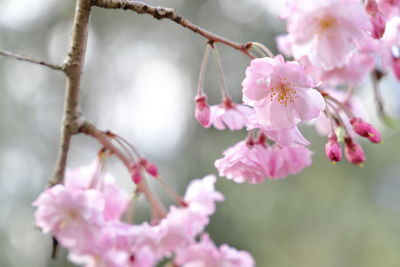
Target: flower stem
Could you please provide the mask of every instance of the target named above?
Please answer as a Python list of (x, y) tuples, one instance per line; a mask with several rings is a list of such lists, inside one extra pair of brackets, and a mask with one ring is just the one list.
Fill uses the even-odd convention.
[(212, 46), (208, 43), (207, 43), (202, 60), (199, 75), (197, 89), (197, 95), (199, 96), (203, 95), (204, 80), (205, 80), (206, 67), (208, 62), (209, 55), (211, 47)]
[(223, 68), (220, 57), (219, 53), (214, 43), (212, 46), (214, 58), (218, 73), (220, 87), (222, 95), (224, 100), (226, 99), (230, 99), (227, 88)]

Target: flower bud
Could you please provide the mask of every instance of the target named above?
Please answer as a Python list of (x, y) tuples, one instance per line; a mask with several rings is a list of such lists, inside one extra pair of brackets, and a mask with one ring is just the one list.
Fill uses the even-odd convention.
[(142, 178), (141, 171), (141, 167), (138, 165), (136, 164), (132, 166), (131, 171), (131, 177), (132, 181), (136, 184), (139, 184), (141, 182)]
[(370, 21), (371, 21), (373, 29), (372, 30), (371, 34), (374, 39), (380, 39), (384, 35), (386, 27), (386, 21), (384, 17), (379, 13), (375, 14), (377, 15), (372, 16)]
[(336, 134), (330, 134), (328, 139), (328, 143), (325, 146), (325, 148), (326, 156), (334, 163), (341, 161), (342, 155), (342, 149), (339, 143), (338, 143)]
[(393, 57), (392, 66), (393, 71), (397, 79), (400, 81), (400, 57)]
[(197, 120), (203, 127), (208, 128), (210, 125), (210, 109), (208, 104), (207, 103), (206, 96), (204, 95), (198, 95), (195, 99), (196, 104), (195, 113), (195, 117)]
[(370, 20), (372, 25), (372, 29), (371, 34), (374, 39), (381, 39), (385, 31), (386, 25), (386, 21), (379, 9), (378, 5), (376, 1), (377, 0), (367, 0), (365, 6), (366, 11), (370, 16)]
[(350, 137), (346, 137), (345, 140), (345, 145), (346, 143), (345, 150), (345, 154), (348, 161), (353, 164), (357, 165), (362, 166), (362, 164), (366, 159), (365, 154), (361, 146), (353, 141)]
[(352, 125), (355, 132), (361, 136), (368, 138), (371, 142), (376, 143), (382, 142), (381, 141), (381, 135), (377, 129), (370, 124), (365, 122), (361, 118), (357, 118), (353, 117), (350, 121)]
[(378, 6), (376, 0), (367, 0), (365, 5), (366, 11), (370, 16), (375, 16), (379, 11)]
[(157, 178), (158, 176), (158, 170), (155, 164), (154, 164), (150, 162), (145, 159), (141, 159), (140, 161), (140, 165), (143, 166), (143, 167), (148, 174), (152, 176)]

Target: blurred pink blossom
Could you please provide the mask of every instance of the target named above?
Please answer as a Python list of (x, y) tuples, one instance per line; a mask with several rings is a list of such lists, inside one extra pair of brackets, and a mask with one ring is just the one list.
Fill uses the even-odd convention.
[(225, 244), (218, 248), (210, 239), (207, 234), (203, 234), (200, 241), (182, 249), (178, 251), (174, 262), (178, 265), (184, 267), (250, 267), (255, 266), (254, 260), (248, 252), (244, 251), (239, 251)]
[(358, 45), (368, 38), (367, 31), (371, 31), (371, 25), (369, 18), (361, 1), (345, 0), (315, 0), (301, 1), (291, 0), (281, 17), (287, 20), (288, 24), (287, 28), (292, 44), (291, 46), (293, 55), (297, 60), (305, 56), (315, 66), (324, 70), (330, 70), (336, 68), (340, 68), (347, 64), (352, 54)]
[(290, 174), (292, 175), (298, 173), (306, 167), (311, 165), (312, 161), (311, 157), (312, 153), (310, 150), (303, 146), (299, 146), (295, 145), (282, 147), (276, 145), (269, 148), (268, 160), (265, 166), (265, 170), (269, 178), (276, 179), (283, 178)]
[(248, 117), (251, 114), (252, 110), (250, 107), (243, 105), (234, 103), (229, 99), (225, 99), (221, 105), (217, 105), (211, 106), (211, 114), (210, 123), (216, 128), (223, 131), (226, 127), (231, 130), (240, 130), (246, 125)]
[(246, 181), (252, 184), (263, 182), (266, 176), (266, 173), (264, 167), (267, 161), (267, 151), (265, 145), (261, 144), (250, 144), (245, 141), (242, 141), (224, 151), (224, 157), (215, 161), (215, 166), (218, 170), (220, 176), (226, 176), (226, 178), (231, 179), (238, 183), (242, 183)]

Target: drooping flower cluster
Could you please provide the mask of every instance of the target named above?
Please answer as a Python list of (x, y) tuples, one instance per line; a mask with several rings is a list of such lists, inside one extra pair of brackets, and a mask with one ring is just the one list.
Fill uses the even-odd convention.
[(57, 185), (44, 191), (33, 204), (37, 209), (35, 216), (37, 225), (46, 233), (51, 233), (61, 245), (69, 249), (69, 259), (76, 263), (94, 267), (105, 266), (118, 267), (135, 266), (139, 267), (156, 266), (158, 262), (164, 258), (176, 255), (171, 261), (177, 263), (181, 266), (191, 266), (193, 262), (201, 266), (229, 266), (233, 267), (246, 266), (254, 266), (254, 261), (249, 253), (242, 251), (238, 251), (225, 245), (218, 248), (203, 234), (202, 241), (197, 242), (196, 237), (203, 233), (205, 227), (209, 222), (209, 216), (215, 212), (215, 203), (224, 199), (223, 195), (214, 190), (215, 176), (208, 176), (200, 180), (194, 180), (189, 185), (181, 206), (172, 206), (164, 218), (150, 224), (146, 222), (138, 225), (122, 221), (122, 217), (130, 202), (128, 195), (117, 186), (111, 176), (102, 172), (98, 160), (91, 165), (68, 171), (65, 178), (65, 185)]
[[(215, 164), (219, 171), (220, 176), (224, 176), (237, 182), (261, 183), (267, 178), (273, 179), (282, 178), (290, 174), (296, 174), (311, 164), (311, 152), (305, 147), (310, 144), (302, 135), (297, 127), (300, 122), (308, 121), (318, 117), (325, 108), (325, 102), (320, 92), (314, 89), (315, 83), (313, 79), (298, 62), (292, 61), (286, 62), (280, 54), (274, 58), (260, 58), (252, 60), (246, 71), (246, 76), (243, 82), (243, 102), (253, 108), (253, 112), (249, 117), (247, 123), (249, 131), (259, 131), (259, 138), (255, 142), (251, 137), (246, 141), (242, 141), (224, 152), (224, 158), (217, 160)], [(267, 143), (267, 139), (277, 144), (271, 146)]]
[(242, 141), (234, 146), (224, 151), (224, 158), (219, 159), (215, 162), (215, 166), (219, 171), (219, 176), (224, 176), (239, 183), (246, 181), (252, 184), (264, 182), (265, 178), (276, 179), (283, 178), (290, 174), (297, 174), (304, 168), (311, 164), (311, 151), (305, 147), (300, 145), (294, 145), (282, 147), (278, 145), (269, 146), (266, 142), (260, 141), (255, 142), (251, 141)]
[[(310, 153), (306, 147), (309, 143), (297, 128), (299, 123), (314, 120), (318, 130), (329, 136), (325, 149), (327, 157), (335, 163), (341, 160), (342, 156), (341, 142), (345, 147), (345, 154), (348, 161), (359, 166), (366, 158), (361, 146), (354, 141), (356, 135), (368, 138), (373, 143), (381, 143), (381, 135), (375, 127), (364, 121), (365, 117), (362, 106), (354, 94), (356, 87), (369, 72), (375, 73), (375, 88), (383, 72), (391, 68), (399, 78), (400, 68), (400, 20), (398, 16), (400, 11), (398, 1), (381, 1), (369, 0), (364, 3), (357, 0), (308, 0), (300, 1), (290, 0), (281, 16), (287, 23), (287, 34), (277, 38), (279, 48), (285, 55), (294, 57), (295, 61), (285, 61), (281, 55), (273, 57), (268, 49), (257, 43), (253, 43), (258, 52), (263, 50), (269, 57), (253, 59), (246, 71), (246, 76), (243, 82), (243, 102), (254, 109), (247, 122), (247, 130), (259, 132), (276, 145), (271, 146), (266, 142), (256, 143), (243, 141), (225, 151), (224, 158), (217, 160), (215, 164), (221, 175), (238, 182), (248, 181), (252, 183), (262, 182), (266, 178), (274, 178), (296, 173), (311, 163)], [(270, 171), (275, 169), (276, 162), (285, 162), (285, 160), (272, 161), (268, 159), (284, 158), (297, 149), (304, 157), (294, 157), (287, 160), (287, 164), (279, 164), (283, 170), (274, 175)], [(334, 87), (347, 85), (347, 92), (342, 92)], [(383, 105), (378, 95), (375, 96), (381, 111)], [(380, 117), (386, 117), (382, 110)], [(308, 159), (302, 162), (295, 159)]]

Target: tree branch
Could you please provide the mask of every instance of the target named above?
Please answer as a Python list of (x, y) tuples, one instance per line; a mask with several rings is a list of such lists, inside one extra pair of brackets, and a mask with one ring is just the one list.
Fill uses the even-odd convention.
[(206, 30), (194, 24), (180, 16), (171, 8), (156, 6), (149, 5), (145, 3), (139, 1), (125, 0), (93, 0), (93, 5), (104, 8), (111, 9), (117, 9), (130, 10), (134, 11), (139, 14), (148, 14), (159, 20), (162, 19), (167, 19), (171, 20), (192, 31), (201, 35), (207, 39), (212, 43), (222, 43), (235, 49), (240, 51), (249, 57), (254, 58), (248, 51), (252, 46), (251, 41), (243, 44), (232, 41)]
[(132, 168), (132, 161), (125, 155), (112, 143), (104, 132), (96, 128), (95, 126), (88, 122), (85, 122), (79, 130), (80, 133), (83, 133), (96, 139), (97, 139), (100, 144), (105, 148), (109, 150), (125, 165), (128, 170)]
[(84, 122), (79, 104), (80, 84), (84, 61), (88, 35), (88, 25), (91, 8), (91, 0), (77, 0), (71, 40), (68, 55), (64, 66), (65, 66), (64, 70), (67, 77), (64, 107), (63, 122), (61, 132), (60, 144), (55, 168), (52, 177), (49, 182), (50, 186), (63, 182), (63, 179), (66, 165), (68, 152), (72, 135), (78, 133)]
[(14, 53), (8, 51), (0, 50), (0, 55), (6, 57), (10, 57), (18, 60), (32, 63), (44, 66), (50, 68), (54, 70), (63, 71), (63, 66), (53, 64), (49, 63), (39, 60), (34, 59), (23, 55), (14, 54)]

